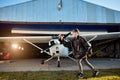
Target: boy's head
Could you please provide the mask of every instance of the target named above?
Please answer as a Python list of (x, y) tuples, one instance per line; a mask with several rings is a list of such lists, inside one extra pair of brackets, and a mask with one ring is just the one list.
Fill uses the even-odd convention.
[(76, 37), (78, 36), (80, 31), (78, 30), (80, 29), (75, 29), (73, 32), (73, 36)]

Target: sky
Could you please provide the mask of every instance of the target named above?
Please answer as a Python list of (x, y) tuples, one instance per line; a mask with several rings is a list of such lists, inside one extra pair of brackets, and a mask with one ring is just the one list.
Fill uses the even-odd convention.
[(12, 5), (25, 2), (28, 1), (32, 1), (30, 0), (0, 0), (0, 7), (3, 7)]
[[(120, 11), (120, 0), (83, 0), (85, 1), (96, 4), (102, 6), (106, 7), (111, 9)], [(28, 1), (32, 1), (30, 0), (0, 0), (0, 7), (3, 7), (12, 5), (24, 2)]]
[(85, 1), (96, 4), (102, 6), (106, 7), (111, 9), (120, 11), (120, 0), (83, 0)]

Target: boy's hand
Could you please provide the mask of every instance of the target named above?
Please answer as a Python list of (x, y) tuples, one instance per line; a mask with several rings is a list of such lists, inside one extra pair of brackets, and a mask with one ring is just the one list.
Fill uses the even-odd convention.
[(64, 36), (65, 35), (59, 34), (59, 36), (58, 36), (60, 40), (63, 40)]

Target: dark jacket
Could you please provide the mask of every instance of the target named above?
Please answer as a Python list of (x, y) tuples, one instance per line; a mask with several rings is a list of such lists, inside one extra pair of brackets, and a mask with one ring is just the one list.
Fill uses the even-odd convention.
[(70, 47), (72, 49), (74, 57), (76, 58), (80, 58), (79, 59), (85, 56), (88, 51), (90, 46), (89, 45), (86, 40), (82, 37), (81, 36), (77, 36), (77, 38), (75, 38), (75, 37), (70, 40), (71, 41), (61, 40), (63, 41), (60, 40), (61, 43), (65, 45), (63, 46)]

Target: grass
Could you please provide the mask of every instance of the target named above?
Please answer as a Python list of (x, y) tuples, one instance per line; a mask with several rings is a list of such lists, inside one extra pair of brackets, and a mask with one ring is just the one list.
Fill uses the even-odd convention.
[(90, 76), (92, 75), (91, 71), (84, 71), (84, 74), (89, 76), (88, 77), (87, 79), (79, 79), (76, 77), (77, 71), (36, 71), (20, 72), (0, 72), (0, 80), (120, 80), (120, 69), (105, 69), (107, 70), (103, 69), (105, 70), (100, 70), (99, 69), (100, 73), (97, 77), (94, 77), (94, 78)]

